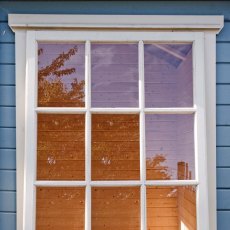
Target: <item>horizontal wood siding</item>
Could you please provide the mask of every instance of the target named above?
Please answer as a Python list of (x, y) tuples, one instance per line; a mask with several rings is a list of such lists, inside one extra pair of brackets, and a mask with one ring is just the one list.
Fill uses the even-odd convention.
[[(16, 230), (16, 148), (15, 150), (16, 145), (15, 126), (16, 126), (15, 101), (15, 74), (14, 41), (14, 34), (8, 26), (7, 22), (3, 22), (2, 23), (0, 19), (0, 229), (9, 230)], [(0, 14), (2, 14), (1, 10)]]
[(187, 15), (225, 15), (225, 26), (221, 33), (217, 37), (217, 146), (217, 176), (218, 208), (217, 212), (218, 220), (218, 230), (223, 230), (230, 229), (230, 208), (228, 200), (230, 196), (230, 183), (229, 179), (230, 173), (230, 136), (230, 108), (230, 9), (230, 2), (216, 1), (211, 4), (208, 2), (198, 2), (188, 1), (178, 2), (142, 1), (122, 1), (102, 2), (104, 1), (94, 2), (89, 1), (57, 2), (34, 2), (30, 1), (23, 4), (19, 1), (0, 2), (0, 229), (9, 230), (16, 230), (15, 197), (16, 182), (15, 159), (15, 81), (15, 62), (14, 35), (7, 25), (7, 18), (9, 13), (22, 13), (77, 14), (138, 14)]

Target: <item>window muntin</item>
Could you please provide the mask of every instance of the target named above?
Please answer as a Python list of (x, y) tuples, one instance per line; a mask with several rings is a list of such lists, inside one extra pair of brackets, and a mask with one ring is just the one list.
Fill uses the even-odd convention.
[[(173, 186), (198, 185), (198, 190), (197, 197), (204, 196), (206, 187), (205, 184), (205, 178), (201, 176), (202, 174), (202, 161), (200, 161), (204, 156), (202, 150), (202, 144), (203, 127), (198, 124), (201, 124), (204, 118), (202, 111), (203, 97), (200, 98), (202, 87), (197, 87), (199, 82), (202, 86), (204, 81), (200, 78), (197, 82), (197, 77), (202, 76), (202, 72), (200, 69), (199, 60), (202, 60), (202, 56), (198, 55), (198, 48), (202, 48), (202, 33), (186, 34), (180, 33), (173, 34), (168, 33), (166, 37), (164, 32), (159, 37), (159, 33), (146, 33), (145, 36), (141, 36), (143, 40), (153, 40), (157, 38), (157, 41), (162, 40), (170, 41), (169, 36), (173, 41), (177, 40), (180, 41), (193, 42), (194, 48), (195, 46), (193, 59), (196, 59), (196, 65), (194, 77), (194, 83), (196, 90), (194, 96), (194, 106), (190, 108), (144, 108), (144, 70), (143, 66), (144, 48), (142, 40), (139, 43), (139, 60), (139, 108), (132, 109), (128, 108), (121, 109), (117, 108), (110, 109), (102, 108), (95, 109), (90, 107), (90, 42), (86, 41), (86, 68), (86, 87), (86, 107), (84, 108), (46, 108), (36, 108), (33, 99), (31, 102), (30, 107), (32, 104), (31, 112), (35, 110), (38, 113), (72, 113), (76, 114), (81, 113), (86, 113), (86, 129), (87, 131), (91, 130), (91, 113), (103, 113), (130, 114), (128, 113), (140, 114), (140, 141), (140, 168), (141, 180), (137, 181), (91, 181), (91, 165), (90, 157), (91, 150), (90, 131), (86, 137), (86, 181), (73, 181), (72, 183), (68, 181), (63, 181), (62, 183), (53, 181), (48, 182), (40, 181), (34, 181), (33, 177), (30, 177), (26, 182), (30, 181), (36, 186), (40, 185), (57, 186), (67, 186), (71, 185), (83, 187), (86, 186), (86, 208), (85, 212), (86, 216), (85, 223), (86, 229), (90, 229), (91, 214), (91, 188), (95, 185), (99, 187), (106, 186), (114, 187), (119, 186), (130, 186), (139, 185), (141, 190), (141, 203), (140, 214), (141, 229), (146, 229), (145, 214), (145, 192), (146, 186)], [(175, 180), (171, 181), (145, 181), (145, 156), (144, 133), (145, 128), (144, 121), (145, 113), (156, 114), (195, 114), (195, 140), (196, 170), (196, 179), (189, 181), (184, 180), (180, 181)], [(50, 41), (56, 40), (57, 36), (53, 37), (45, 36), (41, 34), (36, 38), (41, 40), (48, 37)], [(199, 200), (198, 207), (198, 215), (201, 216), (201, 210), (202, 204), (207, 203), (203, 200)], [(199, 218), (198, 221), (198, 226), (205, 226), (204, 221)], [(102, 39), (109, 41), (108, 37), (113, 41), (117, 39), (111, 37), (107, 35)], [(82, 38), (79, 32), (76, 37), (76, 40)], [(119, 42), (121, 42), (124, 37), (119, 34)], [(31, 189), (31, 184), (27, 182), (28, 190)], [(59, 37), (63, 40), (67, 40), (67, 37)], [(36, 127), (30, 126), (31, 130), (37, 129)], [(30, 90), (35, 93), (36, 91), (33, 87)], [(134, 37), (128, 36), (132, 42)], [(36, 49), (36, 42), (32, 46)], [(90, 38), (86, 36), (86, 40), (90, 40)], [(33, 165), (30, 166), (33, 172)], [(32, 65), (36, 66), (35, 61)], [(123, 36), (127, 39), (127, 35)], [(33, 76), (37, 76), (35, 72)], [(34, 226), (32, 222), (30, 226)], [(136, 36), (137, 39), (140, 36)]]

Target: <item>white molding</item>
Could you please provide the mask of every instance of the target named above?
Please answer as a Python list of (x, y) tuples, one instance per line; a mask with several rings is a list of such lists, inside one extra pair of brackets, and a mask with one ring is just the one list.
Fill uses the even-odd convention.
[(206, 129), (207, 152), (207, 167), (208, 175), (209, 207), (209, 230), (217, 230), (217, 212), (216, 177), (216, 38), (215, 34), (206, 32), (205, 35), (205, 67), (206, 101), (206, 123), (207, 131)]
[(17, 29), (21, 28), (34, 29), (39, 28), (48, 29), (67, 28), (71, 29), (84, 28), (112, 28), (116, 29), (120, 28), (147, 29), (168, 29), (172, 30), (176, 29), (197, 30), (195, 29), (210, 30), (214, 30), (218, 33), (222, 29), (223, 25), (223, 16), (216, 16), (179, 15), (135, 15), (61, 15), (39, 14), (9, 14), (9, 24), (12, 29)]
[(23, 205), (24, 183), (24, 164), (25, 142), (25, 86), (26, 64), (26, 30), (21, 30), (16, 32), (15, 40), (16, 56), (16, 95), (16, 164), (17, 172), (16, 176), (17, 194), (17, 201), (16, 199), (17, 207), (17, 230), (23, 230)]

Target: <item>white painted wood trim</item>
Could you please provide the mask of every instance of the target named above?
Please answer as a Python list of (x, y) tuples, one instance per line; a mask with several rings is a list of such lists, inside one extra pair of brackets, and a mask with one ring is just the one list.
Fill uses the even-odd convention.
[(139, 135), (140, 145), (140, 169), (141, 189), (140, 193), (141, 205), (141, 230), (145, 230), (146, 228), (146, 190), (145, 185), (146, 175), (145, 144), (145, 115), (144, 111), (145, 103), (145, 89), (144, 84), (145, 86), (144, 79), (144, 45), (143, 41), (139, 41), (138, 48), (138, 59), (139, 79), (139, 105), (140, 109), (139, 120), (139, 129), (140, 137)]
[(36, 134), (37, 134), (36, 130), (37, 122), (35, 109), (36, 101), (36, 94), (37, 88), (36, 88), (37, 54), (37, 44), (35, 40), (35, 31), (28, 31), (27, 34), (26, 57), (26, 76), (25, 99), (25, 154), (24, 177), (24, 199), (24, 216), (23, 214), (24, 223), (23, 230), (35, 230), (35, 216), (36, 204), (35, 200), (36, 194), (36, 187), (35, 189), (34, 184), (36, 177), (36, 139), (37, 141)]
[(26, 31), (22, 30), (16, 32), (15, 40), (16, 58), (16, 116), (16, 166), (17, 172), (16, 176), (17, 194), (17, 201), (16, 199), (17, 207), (17, 230), (23, 230), (23, 204), (24, 182), (24, 163), (25, 141), (25, 86), (26, 64), (26, 52), (25, 54), (26, 46)]
[(91, 115), (90, 111), (91, 103), (91, 45), (90, 41), (86, 41), (85, 46), (85, 104), (86, 108), (85, 125), (86, 125), (85, 130), (85, 178), (86, 182), (85, 201), (85, 229), (87, 230), (91, 230), (91, 178)]
[(206, 32), (205, 35), (205, 67), (206, 101), (206, 124), (207, 130), (206, 134), (207, 148), (207, 162), (208, 178), (209, 212), (209, 216), (210, 224), (209, 226), (210, 230), (217, 230), (217, 207), (216, 174), (216, 37), (214, 33), (210, 33)]
[(209, 15), (211, 16), (183, 15), (117, 15), (61, 15), (39, 14), (9, 14), (9, 24), (12, 29), (17, 29), (21, 28), (32, 29), (41, 28), (46, 29), (69, 28), (73, 29), (82, 28), (118, 28), (151, 29), (187, 29), (185, 30), (191, 29), (195, 30), (198, 29), (207, 30), (205, 29), (214, 30), (218, 33), (222, 29), (223, 25), (223, 16)]
[(193, 45), (193, 68), (194, 96), (194, 103), (197, 109), (195, 116), (194, 136), (195, 144), (195, 155), (196, 177), (197, 181), (198, 179), (199, 184), (197, 188), (197, 230), (209, 230), (209, 222), (208, 189), (208, 185), (207, 181), (208, 175), (207, 168), (206, 135), (206, 129), (205, 96), (205, 86), (204, 49), (204, 33), (196, 33), (196, 39)]

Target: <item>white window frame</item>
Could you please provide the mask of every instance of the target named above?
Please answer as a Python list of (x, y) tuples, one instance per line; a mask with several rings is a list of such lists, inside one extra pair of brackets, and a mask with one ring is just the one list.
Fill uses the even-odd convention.
[[(194, 63), (194, 104), (195, 108), (169, 109), (145, 109), (149, 113), (196, 113), (195, 127), (199, 129), (195, 138), (196, 148), (197, 177), (195, 181), (170, 181), (148, 182), (152, 185), (172, 185), (199, 184), (197, 200), (198, 204), (197, 215), (198, 230), (216, 230), (216, 112), (215, 93), (216, 89), (215, 78), (216, 34), (223, 28), (223, 16), (149, 16), (81, 15), (9, 15), (9, 24), (16, 33), (16, 94), (17, 156), (17, 230), (30, 230), (34, 223), (34, 218), (31, 209), (32, 205), (28, 200), (34, 201), (33, 185), (59, 184), (63, 186), (66, 182), (35, 182), (35, 174), (26, 173), (28, 169), (35, 173), (35, 164), (27, 164), (29, 158), (24, 155), (32, 146), (31, 152), (36, 152), (31, 142), (32, 133), (32, 141), (36, 141), (36, 118), (36, 112), (48, 112), (69, 113), (82, 112), (78, 109), (47, 109), (35, 107), (36, 97), (31, 97), (36, 91), (36, 83), (35, 78), (27, 82), (24, 76), (36, 76), (36, 40), (71, 41), (81, 40), (85, 41), (94, 40), (119, 41), (132, 40), (139, 41), (139, 55), (143, 55), (143, 40), (156, 41), (191, 41), (195, 44), (193, 57)], [(139, 77), (140, 105), (136, 112), (140, 113), (141, 126), (140, 131), (140, 138), (144, 137), (144, 98), (142, 93), (144, 89), (143, 78), (143, 68), (139, 68)], [(86, 104), (86, 125), (90, 126), (90, 107)], [(141, 165), (145, 168), (144, 153), (144, 143), (141, 143)], [(89, 86), (85, 96), (89, 98), (90, 86), (90, 73), (88, 71), (86, 81)], [(86, 216), (86, 230), (90, 230), (90, 211)], [(141, 192), (143, 197), (145, 175), (141, 175)], [(109, 110), (91, 109), (92, 113), (103, 112), (112, 112)], [(146, 230), (146, 220), (141, 220), (141, 230)], [(90, 182), (90, 170), (87, 170), (86, 185)], [(86, 41), (86, 50), (90, 56), (89, 48), (90, 43)], [(131, 110), (121, 109), (115, 112), (126, 113)], [(27, 200), (23, 198), (25, 194), (32, 197)], [(90, 141), (87, 141), (88, 145), (88, 153), (90, 153)], [(86, 199), (90, 198), (90, 192), (86, 192)], [(27, 141), (27, 135), (30, 135), (30, 146)], [(144, 213), (144, 204), (142, 200), (141, 209)], [(32, 122), (27, 122), (28, 116), (32, 118)], [(69, 187), (75, 182), (68, 182)], [(95, 187), (97, 182), (91, 182)], [(129, 184), (135, 186), (135, 181)], [(33, 156), (30, 160), (35, 163)], [(75, 36), (69, 38), (70, 33)], [(103, 185), (110, 185), (108, 181)], [(124, 182), (117, 182), (118, 186)], [(143, 66), (140, 60), (139, 67)], [(88, 31), (78, 32), (83, 29)], [(197, 154), (198, 151), (203, 153), (205, 154)], [(89, 61), (85, 64), (90, 66)], [(103, 29), (102, 33), (97, 32)], [(86, 207), (89, 211), (91, 207)], [(60, 31), (51, 31), (55, 29)], [(117, 31), (108, 31), (112, 29)]]

